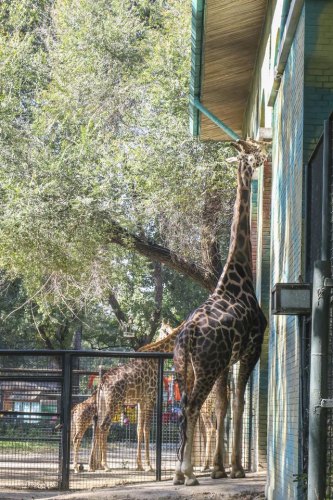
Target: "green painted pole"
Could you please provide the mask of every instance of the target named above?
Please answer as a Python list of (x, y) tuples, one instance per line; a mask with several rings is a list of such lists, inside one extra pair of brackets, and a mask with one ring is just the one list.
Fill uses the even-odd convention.
[(311, 333), (310, 378), (309, 430), (308, 488), (308, 500), (325, 500), (326, 478), (327, 444), (327, 409), (322, 406), (322, 400), (332, 396), (328, 394), (328, 369), (329, 323), (331, 289), (324, 286), (325, 278), (331, 278), (331, 267), (329, 259), (329, 209), (330, 205), (329, 194), (329, 178), (331, 151), (331, 136), (330, 123), (328, 119), (324, 123), (324, 129), (322, 189), (322, 222), (321, 261), (316, 261), (314, 265), (313, 282), (312, 326)]
[(192, 11), (191, 46), (191, 68), (190, 91), (190, 130), (193, 136), (198, 136), (200, 132), (200, 114), (197, 108), (193, 104), (193, 99), (200, 95), (201, 85), (202, 54), (204, 26), (205, 0), (192, 0)]
[(240, 139), (240, 136), (229, 127), (222, 121), (219, 119), (214, 115), (204, 106), (200, 103), (199, 99), (195, 98), (193, 102), (193, 104), (197, 109), (225, 132), (232, 140), (237, 141)]
[(313, 293), (312, 316), (310, 370), (310, 392), (309, 415), (309, 446), (308, 469), (308, 500), (325, 500), (326, 457), (327, 439), (327, 409), (321, 406), (321, 400), (327, 397), (327, 366), (329, 319), (330, 293), (329, 289), (323, 287), (324, 279), (331, 276), (329, 261), (316, 261), (314, 265), (313, 282)]

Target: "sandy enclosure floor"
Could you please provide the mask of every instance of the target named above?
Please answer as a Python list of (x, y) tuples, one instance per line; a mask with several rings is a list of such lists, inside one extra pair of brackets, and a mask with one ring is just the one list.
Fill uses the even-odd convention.
[(200, 485), (195, 487), (173, 486), (172, 481), (168, 481), (134, 484), (90, 491), (75, 491), (69, 492), (26, 490), (0, 490), (0, 499), (5, 500), (35, 500), (39, 499), (50, 500), (167, 500), (212, 500), (241, 499), (245, 500), (264, 499), (264, 494), (266, 478), (266, 474), (263, 472), (259, 473), (248, 473), (246, 478), (240, 480), (227, 478), (225, 479), (214, 480), (209, 477), (204, 477), (200, 478)]

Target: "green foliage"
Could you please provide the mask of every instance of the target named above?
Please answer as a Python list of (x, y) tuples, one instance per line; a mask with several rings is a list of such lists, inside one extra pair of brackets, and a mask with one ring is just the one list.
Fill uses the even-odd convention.
[[(0, 5), (0, 147), (3, 155), (0, 176), (0, 266), (12, 279), (21, 278), (30, 308), (33, 299), (38, 324), (48, 324), (48, 331), (67, 320), (74, 330), (77, 322), (91, 325), (93, 316), (101, 326), (98, 345), (110, 345), (110, 340), (120, 335), (114, 317), (105, 305), (109, 290), (114, 290), (125, 313), (132, 321), (135, 331), (143, 333), (148, 328), (154, 301), (152, 274), (149, 262), (134, 253), (130, 239), (123, 247), (111, 243), (115, 223), (145, 241), (151, 240), (165, 246), (184, 259), (202, 266), (202, 229), (207, 224), (203, 216), (206, 197), (216, 196), (223, 200), (212, 229), (223, 246), (222, 258), (226, 254), (232, 201), (235, 183), (234, 172), (226, 167), (224, 160), (228, 151), (217, 144), (201, 144), (191, 138), (188, 131), (188, 95), (190, 68), (190, 4), (181, 0), (5, 0)], [(168, 270), (165, 274), (165, 301), (163, 307), (166, 318), (181, 320), (206, 294)], [(89, 328), (84, 328), (89, 341)]]

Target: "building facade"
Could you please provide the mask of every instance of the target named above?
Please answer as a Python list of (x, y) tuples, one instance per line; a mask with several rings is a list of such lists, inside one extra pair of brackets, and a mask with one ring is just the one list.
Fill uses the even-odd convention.
[[(254, 392), (257, 410), (254, 428), (255, 444), (253, 467), (267, 467), (267, 498), (277, 500), (307, 498), (333, 498), (330, 473), (333, 465), (329, 454), (328, 459), (325, 496), (319, 492), (317, 497), (307, 492), (309, 453), (309, 415), (312, 411), (309, 395), (311, 346), (311, 317), (291, 315), (274, 315), (270, 313), (270, 291), (276, 283), (312, 282), (314, 259), (320, 258), (321, 236), (318, 226), (315, 188), (309, 191), (310, 167), (313, 187), (322, 165), (311, 160), (315, 148), (323, 132), (324, 120), (328, 119), (333, 108), (333, 2), (329, 0), (284, 0), (220, 2), (218, 12), (214, 11), (217, 2), (207, 0), (200, 6), (202, 11), (200, 47), (200, 73), (191, 91), (191, 130), (204, 140), (228, 140), (237, 138), (231, 133), (244, 137), (248, 136), (258, 140), (271, 139), (271, 161), (262, 167), (254, 186), (253, 215), (256, 247), (254, 253), (257, 295), (269, 320), (269, 327), (260, 363), (253, 377)], [(219, 53), (225, 58), (216, 67), (215, 86), (212, 82), (212, 58)], [(318, 205), (321, 204), (322, 183), (318, 183)], [(214, 125), (208, 125), (211, 115), (215, 118)], [(223, 34), (229, 30), (229, 44)], [(233, 103), (234, 113), (227, 103), (228, 99)], [(197, 22), (199, 9), (193, 15)], [(254, 53), (249, 57), (249, 46)], [(217, 79), (221, 84), (217, 90)], [(195, 105), (199, 101), (203, 107)]]

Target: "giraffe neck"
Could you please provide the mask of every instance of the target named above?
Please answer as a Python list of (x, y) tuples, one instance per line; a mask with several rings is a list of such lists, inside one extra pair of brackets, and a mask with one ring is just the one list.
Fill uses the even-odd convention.
[(238, 177), (238, 185), (231, 231), (231, 236), (228, 257), (221, 276), (214, 292), (219, 294), (226, 289), (231, 278), (230, 274), (237, 269), (237, 264), (241, 266), (243, 278), (248, 277), (253, 282), (252, 265), (252, 251), (250, 235), (250, 201), (251, 195), (250, 182), (245, 186), (239, 174)]
[(171, 352), (174, 350), (175, 340), (183, 324), (183, 323), (176, 328), (168, 335), (164, 338), (156, 342), (147, 345), (140, 348), (139, 351), (142, 352)]

